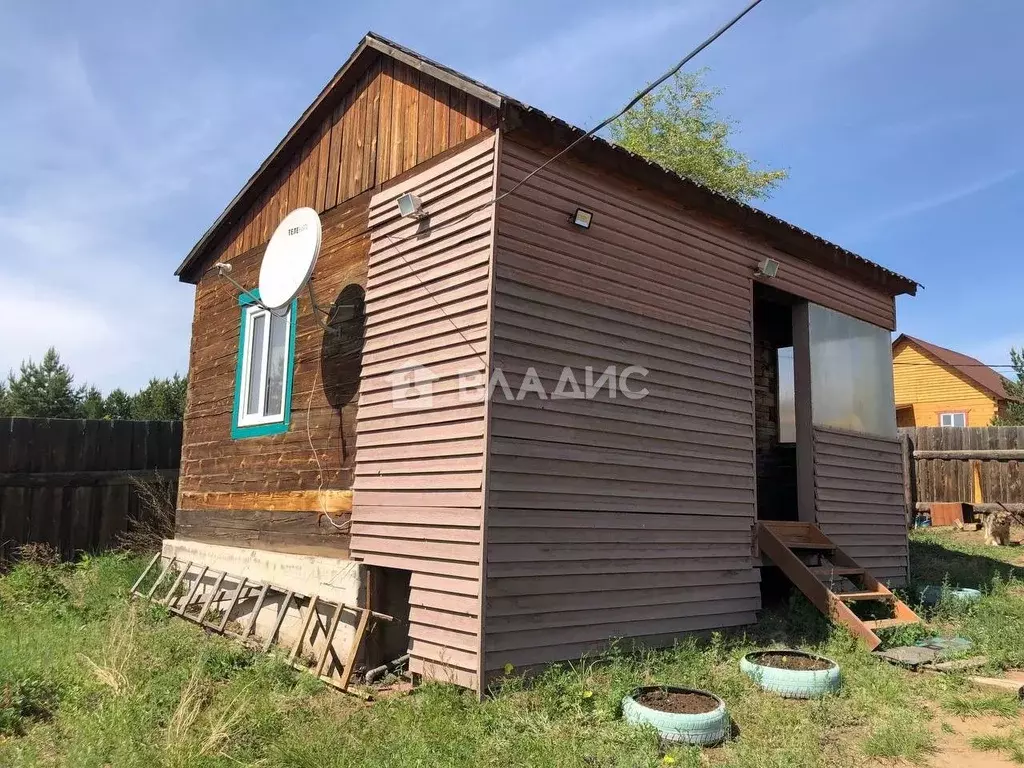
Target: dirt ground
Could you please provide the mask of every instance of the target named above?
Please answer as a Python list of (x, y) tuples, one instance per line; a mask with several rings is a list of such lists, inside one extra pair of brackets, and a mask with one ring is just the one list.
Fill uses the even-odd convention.
[[(1011, 530), (1011, 544), (1007, 547), (985, 547), (983, 531), (957, 531), (952, 528), (945, 527), (937, 529), (948, 533), (952, 541), (963, 545), (984, 547), (993, 551), (999, 559), (1015, 564), (1024, 564), (1024, 527), (1014, 525)], [(1015, 556), (1010, 556), (1011, 549)]]
[[(969, 742), (971, 738), (986, 735), (997, 735), (1024, 725), (1020, 718), (1010, 719), (993, 716), (964, 718), (939, 714), (933, 722), (939, 751), (929, 758), (928, 763), (932, 768), (1020, 768), (1020, 764), (1012, 761), (1005, 753), (980, 751), (972, 747)], [(942, 728), (943, 723), (953, 729), (956, 733), (949, 733)]]

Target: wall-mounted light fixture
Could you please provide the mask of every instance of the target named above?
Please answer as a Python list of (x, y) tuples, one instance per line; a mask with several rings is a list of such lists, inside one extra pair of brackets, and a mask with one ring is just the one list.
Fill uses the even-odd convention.
[(780, 264), (779, 262), (771, 258), (766, 257), (758, 265), (756, 274), (769, 278), (774, 278), (777, 274)]
[(398, 197), (396, 201), (398, 205), (400, 214), (402, 217), (418, 219), (424, 218), (427, 214), (423, 209), (420, 199), (414, 193), (408, 192)]
[(593, 217), (593, 212), (581, 208), (577, 208), (574, 213), (570, 215), (569, 219), (570, 223), (579, 228), (585, 230), (589, 229), (592, 223)]

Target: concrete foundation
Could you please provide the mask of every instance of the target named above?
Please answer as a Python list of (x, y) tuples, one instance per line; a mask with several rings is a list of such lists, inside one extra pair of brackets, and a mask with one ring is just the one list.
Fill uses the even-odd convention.
[[(209, 570), (202, 580), (199, 594), (208, 595), (222, 571), (231, 574), (222, 584), (210, 608), (226, 609), (237, 586), (236, 577), (245, 577), (249, 583), (266, 583), (307, 596), (319, 595), (320, 599), (349, 606), (361, 606), (363, 599), (363, 567), (354, 561), (208, 544), (181, 539), (170, 539), (163, 542), (162, 554), (165, 560), (174, 557), (177, 563), (193, 563), (190, 573), (194, 578), (204, 566)], [(348, 658), (359, 613), (350, 610), (343, 612), (332, 646), (343, 664)], [(282, 595), (268, 596), (257, 619), (254, 635), (264, 640), (274, 627), (284, 599)], [(275, 641), (278, 645), (290, 649), (302, 627), (299, 606), (292, 600)], [(333, 611), (328, 608), (319, 611), (320, 625), (315, 621), (303, 644), (302, 655), (323, 650), (325, 629)], [(260, 591), (254, 588), (249, 596), (239, 600), (229, 617), (229, 625), (248, 626)], [(329, 674), (337, 675), (339, 671), (332, 663)], [(313, 637), (313, 650), (309, 644), (310, 633)], [(164, 583), (169, 587), (172, 579), (167, 578)]]

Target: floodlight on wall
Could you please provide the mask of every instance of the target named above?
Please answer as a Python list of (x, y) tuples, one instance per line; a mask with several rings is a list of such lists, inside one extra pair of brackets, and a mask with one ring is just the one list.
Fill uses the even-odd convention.
[(224, 276), (232, 272), (232, 264), (223, 262), (218, 262), (214, 264), (214, 268), (217, 270), (219, 275)]
[(396, 199), (398, 205), (400, 214), (402, 217), (418, 219), (424, 218), (427, 214), (422, 207), (422, 203), (416, 195), (408, 191)]
[(581, 208), (577, 208), (574, 213), (570, 215), (569, 220), (571, 224), (583, 230), (588, 230), (591, 226), (593, 218), (593, 212)]
[(777, 274), (780, 264), (779, 262), (771, 258), (764, 258), (758, 265), (756, 274), (769, 278), (774, 278)]

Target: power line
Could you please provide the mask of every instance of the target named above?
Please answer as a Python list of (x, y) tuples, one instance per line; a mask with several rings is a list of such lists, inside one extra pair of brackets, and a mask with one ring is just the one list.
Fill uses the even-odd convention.
[[(753, 0), (743, 10), (719, 28), (659, 77), (644, 88), (621, 109), (584, 133), (554, 155), (539, 165), (509, 189), (502, 193), (443, 224), (421, 228), (417, 227), (414, 232), (398, 240), (389, 233), (385, 233), (389, 241), (412, 275), (474, 352), (473, 346), (420, 278), (399, 247), (402, 243), (413, 238), (421, 238), (427, 234), (432, 234), (452, 226), (516, 193), (529, 180), (577, 146), (625, 114), (650, 93), (679, 71), (684, 66), (714, 42), (763, 1)], [(487, 362), (477, 353), (487, 372)]]
[(720, 37), (763, 1), (753, 0), (743, 10), (723, 25), (654, 81), (643, 89), (621, 109), (584, 133), (554, 155), (539, 165), (509, 189), (478, 206), (474, 207), (452, 220), (434, 227), (428, 225), (397, 241), (399, 243), (447, 228), (459, 223), (474, 214), (512, 195), (532, 178), (580, 144), (625, 114), (646, 96), (672, 76)]

